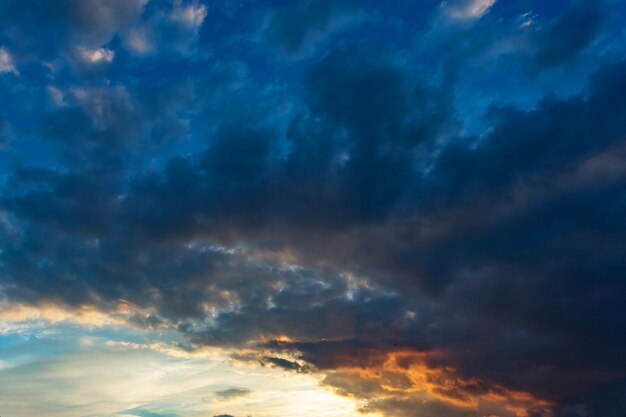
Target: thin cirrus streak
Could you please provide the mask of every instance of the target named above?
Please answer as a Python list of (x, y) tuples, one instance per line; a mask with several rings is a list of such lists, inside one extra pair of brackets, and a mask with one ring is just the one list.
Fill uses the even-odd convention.
[(184, 0), (7, 0), (0, 2), (0, 413), (5, 417), (189, 417), (371, 416), (385, 417), (620, 417), (626, 409), (625, 313), (626, 187), (626, 53), (623, 30), (626, 6), (615, 0), (438, 0), (382, 2), (371, 0), (226, 1)]

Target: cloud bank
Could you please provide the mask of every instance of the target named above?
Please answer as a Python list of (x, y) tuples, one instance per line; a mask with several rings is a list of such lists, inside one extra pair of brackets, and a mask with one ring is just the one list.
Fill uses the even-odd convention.
[[(356, 401), (359, 412), (396, 416), (602, 417), (620, 415), (626, 407), (625, 311), (626, 191), (626, 58), (622, 28), (626, 10), (615, 1), (506, 2), (502, 1), (299, 2), (95, 1), (4, 1), (0, 7), (0, 88), (5, 99), (0, 106), (0, 287), (2, 320), (21, 322), (36, 319), (90, 326), (122, 325), (134, 330), (175, 330), (185, 342), (184, 353), (215, 347), (228, 351), (232, 362), (318, 376), (323, 386)], [(255, 392), (233, 386), (214, 393), (225, 401)]]

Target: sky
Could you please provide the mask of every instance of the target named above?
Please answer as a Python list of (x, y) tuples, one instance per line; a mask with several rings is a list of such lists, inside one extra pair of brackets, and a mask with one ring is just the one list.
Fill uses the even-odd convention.
[(0, 416), (14, 417), (624, 417), (626, 405), (626, 1), (609, 0), (0, 0)]

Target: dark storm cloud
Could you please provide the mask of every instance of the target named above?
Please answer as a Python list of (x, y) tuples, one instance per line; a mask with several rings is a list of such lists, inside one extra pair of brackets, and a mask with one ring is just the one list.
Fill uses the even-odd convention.
[[(340, 14), (355, 13), (346, 4), (301, 2), (249, 12), (253, 16), (270, 16), (260, 51), (246, 51), (256, 33), (227, 40), (227, 48), (244, 41), (228, 58), (207, 64), (200, 62), (224, 45), (204, 39), (201, 27), (210, 10), (196, 2), (100, 2), (40, 4), (48, 14), (29, 13), (15, 1), (2, 4), (8, 29), (3, 34), (23, 66), (31, 53), (41, 58), (73, 59), (64, 51), (77, 39), (91, 47), (107, 46), (122, 58), (109, 74), (111, 83), (68, 71), (57, 79), (24, 72), (16, 82), (1, 88), (20, 105), (4, 113), (0, 137), (7, 128), (23, 156), (32, 140), (54, 148), (53, 163), (23, 162), (3, 172), (0, 223), (0, 291), (9, 301), (36, 305), (53, 303), (71, 307), (90, 305), (113, 313), (123, 301), (146, 311), (128, 318), (131, 325), (149, 328), (176, 327), (193, 346), (207, 345), (244, 350), (232, 359), (299, 372), (325, 372), (324, 382), (342, 394), (365, 400), (364, 410), (402, 417), (419, 408), (425, 416), (510, 415), (522, 409), (532, 416), (607, 417), (622, 411), (626, 373), (624, 319), (626, 228), (626, 150), (626, 61), (606, 63), (589, 79), (585, 91), (564, 97), (549, 93), (531, 106), (490, 97), (482, 134), (475, 134), (460, 107), (485, 103), (458, 101), (457, 89), (469, 89), (463, 76), (471, 57), (490, 49), (520, 16), (499, 18), (498, 3), (477, 23), (431, 29), (425, 39), (446, 31), (431, 68), (399, 42), (365, 42), (354, 33), (270, 72), (277, 58), (264, 56), (269, 43), (297, 55)], [(531, 54), (511, 54), (517, 62), (559, 71), (561, 64), (573, 65), (603, 29), (605, 6), (574, 1), (530, 36)], [(441, 9), (405, 2), (413, 13), (439, 23)], [(442, 46), (469, 36), (458, 50)], [(215, 394), (226, 399), (240, 394), (229, 389)], [(42, 53), (47, 33), (51, 33), (50, 50)]]
[[(419, 148), (431, 146), (438, 134), (446, 130), (451, 114), (442, 93), (407, 74), (383, 54), (368, 56), (361, 47), (334, 52), (314, 68), (309, 77), (311, 113), (297, 117), (287, 131), (287, 143), (281, 143), (275, 131), (249, 123), (235, 121), (218, 128), (213, 134), (209, 147), (197, 158), (182, 157), (171, 160), (163, 172), (148, 172), (131, 182), (129, 192), (121, 205), (135, 227), (153, 235), (183, 237), (199, 233), (238, 235), (239, 228), (244, 233), (259, 233), (263, 228), (287, 227), (296, 232), (301, 228), (328, 227), (380, 218), (391, 211), (406, 195), (417, 174), (414, 166)], [(341, 99), (334, 96), (334, 91), (341, 91)], [(360, 76), (352, 76), (358, 67)]]
[[(624, 270), (623, 205), (624, 180), (621, 174), (595, 178), (577, 177), (573, 172), (590, 157), (622, 143), (625, 106), (617, 92), (608, 86), (620, 85), (625, 75), (624, 63), (608, 66), (592, 78), (587, 99), (550, 99), (535, 110), (523, 113), (515, 111), (501, 113), (493, 130), (476, 145), (449, 145), (423, 183), (436, 185), (423, 199), (434, 199), (439, 215), (424, 212), (423, 226), (435, 220), (452, 223), (456, 226), (433, 236), (412, 235), (409, 229), (420, 226), (407, 219), (401, 232), (383, 228), (384, 237), (394, 242), (397, 253), (382, 244), (379, 235), (363, 233), (361, 243), (343, 239), (342, 243), (357, 246), (356, 253), (368, 254), (354, 261), (366, 271), (389, 271), (407, 280), (443, 282), (429, 308), (416, 308), (418, 320), (408, 322), (408, 328), (395, 325), (406, 308), (375, 307), (373, 315), (357, 316), (355, 333), (343, 335), (366, 341), (394, 340), (397, 344), (421, 350), (445, 349), (448, 353), (437, 366), (454, 365), (461, 376), (480, 378), (557, 402), (586, 403), (588, 387), (600, 387), (624, 377), (625, 364), (619, 357), (625, 341), (618, 330), (624, 327), (621, 298), (626, 290), (619, 274)], [(368, 357), (360, 342), (350, 346), (344, 356), (331, 344), (293, 345), (307, 362), (329, 369)], [(465, 165), (448, 161), (452, 146), (476, 164), (455, 179), (444, 177)], [(305, 326), (310, 338), (338, 337), (320, 322)], [(485, 216), (490, 204), (502, 204), (502, 200), (510, 200), (509, 210), (503, 214), (493, 211), (494, 217)], [(285, 322), (278, 326), (300, 340), (307, 336)], [(281, 313), (259, 322), (261, 327), (282, 322), (279, 318), (295, 314)], [(228, 320), (223, 328), (245, 330)], [(368, 304), (357, 298), (352, 311)], [(337, 313), (334, 317), (350, 317), (350, 313)], [(379, 315), (383, 311), (389, 314), (388, 322)], [(335, 311), (331, 304), (324, 304), (326, 311)], [(332, 249), (322, 254), (332, 260)], [(293, 323), (304, 324), (306, 315)], [(385, 332), (370, 324), (380, 323)], [(248, 316), (260, 317), (258, 310)]]
[(126, 88), (126, 86), (58, 89), (50, 93), (62, 95), (62, 103), (51, 105), (43, 110), (40, 135), (47, 138), (60, 148), (63, 156), (71, 163), (87, 163), (92, 166), (99, 161), (104, 166), (122, 165), (126, 160), (124, 151), (133, 148), (149, 152), (166, 142), (186, 139), (188, 126), (182, 115), (194, 113), (193, 96), (190, 84), (184, 81), (173, 81), (146, 87)]
[(442, 182), (442, 191), (457, 198), (495, 191), (517, 181), (539, 175), (545, 175), (565, 167), (608, 147), (617, 141), (622, 141), (625, 127), (625, 101), (613, 90), (625, 84), (626, 61), (604, 68), (592, 77), (589, 87), (589, 95), (586, 99), (575, 97), (564, 100), (547, 97), (540, 102), (535, 110), (525, 111), (504, 107), (492, 107), (489, 112), (494, 121), (494, 126), (481, 140), (477, 147), (459, 142), (444, 148), (432, 175), (433, 182)]

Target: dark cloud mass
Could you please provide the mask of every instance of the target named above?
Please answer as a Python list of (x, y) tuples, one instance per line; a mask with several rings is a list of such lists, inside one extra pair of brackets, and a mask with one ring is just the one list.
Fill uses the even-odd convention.
[[(190, 351), (208, 346), (230, 349), (233, 361), (299, 373), (315, 373), (338, 394), (358, 400), (360, 413), (377, 412), (389, 417), (621, 417), (626, 411), (626, 86), (625, 11), (618, 1), (411, 1), (238, 2), (93, 0), (89, 1), (5, 1), (0, 4), (0, 246), (0, 301), (33, 306), (91, 307), (117, 317), (121, 306), (133, 305), (139, 313), (125, 320), (130, 328), (177, 329)], [(252, 394), (252, 390), (235, 387), (213, 393), (226, 401)]]

